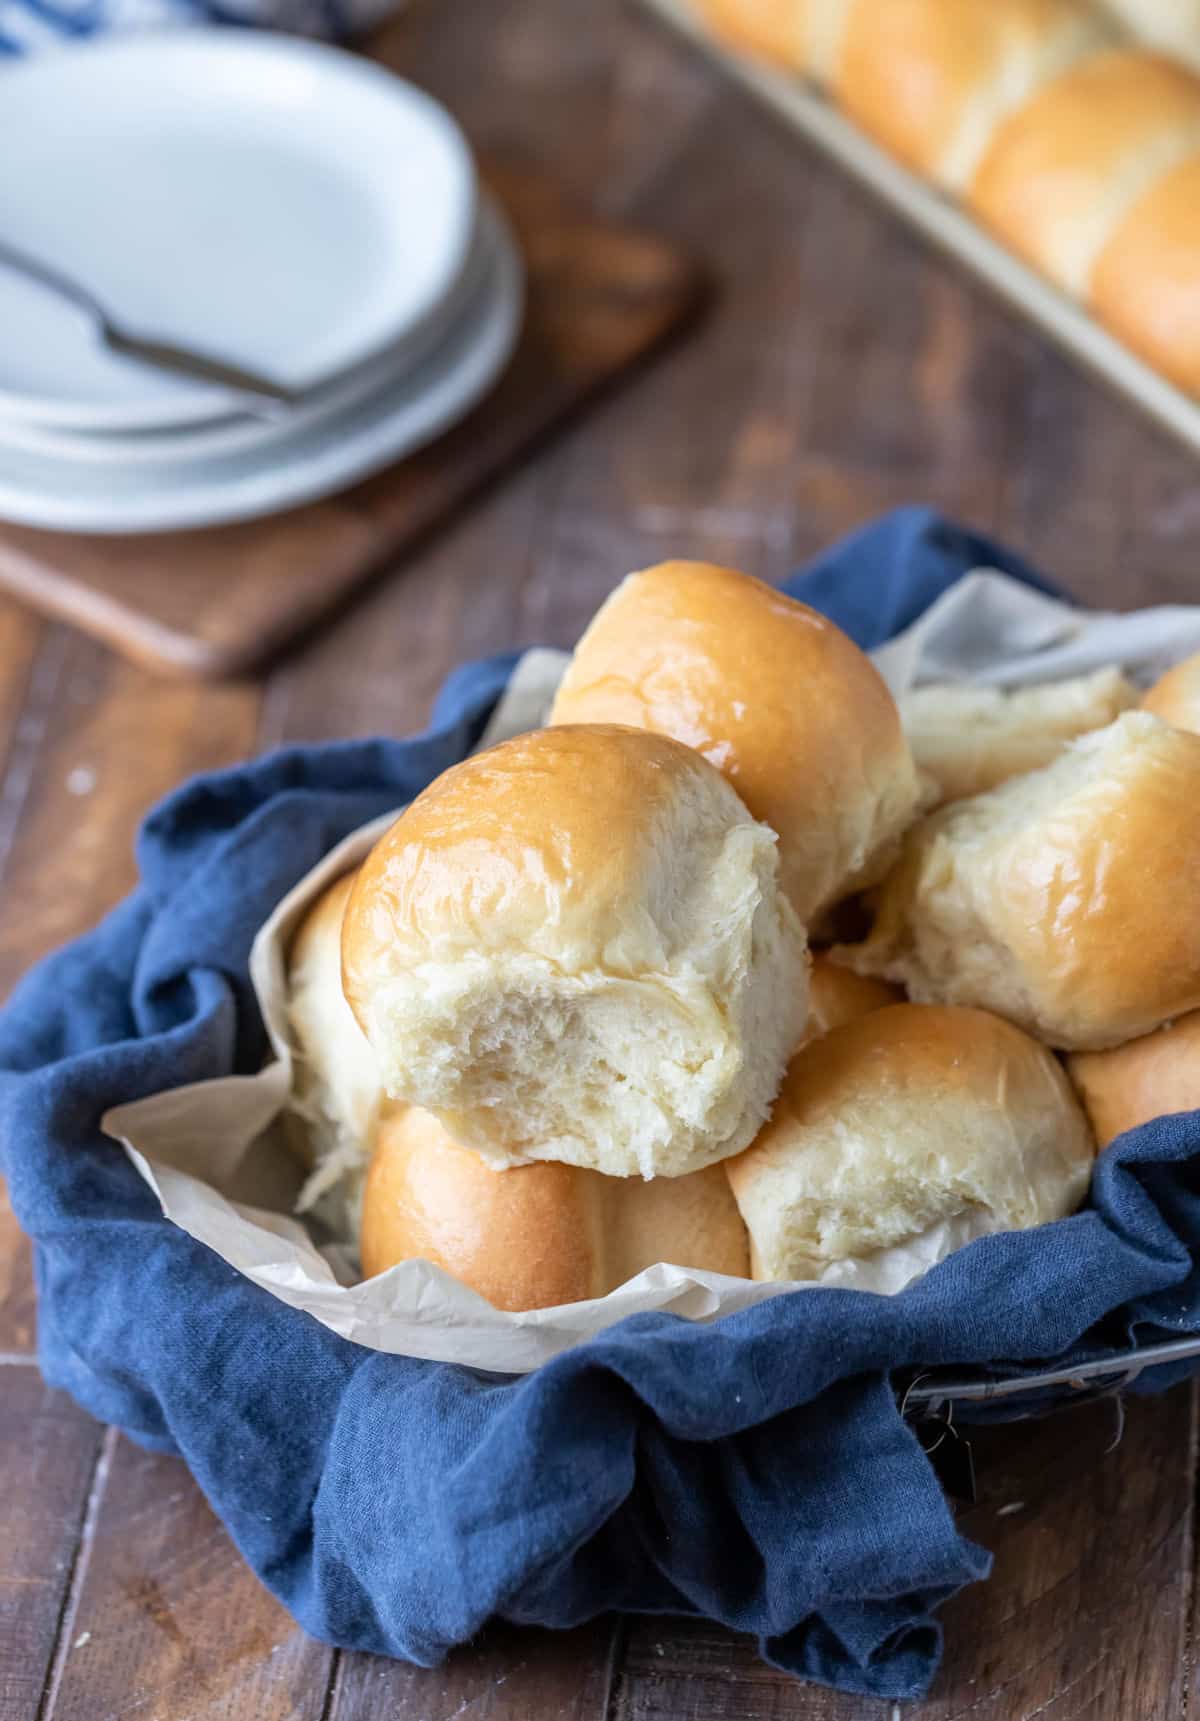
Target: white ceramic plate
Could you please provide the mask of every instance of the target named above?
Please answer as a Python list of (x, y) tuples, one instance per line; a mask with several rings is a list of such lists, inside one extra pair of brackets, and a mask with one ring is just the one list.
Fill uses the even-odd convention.
[(0, 448), (0, 518), (31, 526), (94, 533), (140, 533), (216, 525), (267, 515), (341, 491), (422, 447), (466, 414), (491, 387), (510, 357), (522, 324), (523, 278), (519, 254), (503, 220), (492, 210), (497, 236), (495, 266), (459, 323), (415, 371), (385, 383), (368, 398), (259, 454), (205, 461), (109, 467)]
[(418, 339), (413, 337), (357, 366), (328, 386), (310, 391), (298, 406), (274, 417), (256, 419), (243, 414), (204, 423), (152, 431), (92, 431), (0, 416), (0, 445), (72, 461), (106, 465), (151, 464), (171, 465), (244, 453), (257, 454), (304, 431), (316, 430), (321, 424), (412, 371), (431, 352), (478, 299), (486, 279), (494, 272), (501, 238), (487, 200), (481, 199), (470, 255), (461, 275), (436, 315), (426, 320)]
[[(468, 257), (476, 213), (476, 181), (469, 150), (453, 121), (436, 102), (377, 66), (317, 44), (253, 32), (179, 30), (115, 37), (5, 68), (0, 90), (0, 230), (9, 242), (80, 280), (131, 330), (211, 352), (303, 392), (420, 333), (451, 292)], [(175, 379), (104, 352), (83, 315), (10, 271), (0, 269), (0, 414), (94, 430), (144, 430), (227, 417), (238, 405), (224, 390)]]

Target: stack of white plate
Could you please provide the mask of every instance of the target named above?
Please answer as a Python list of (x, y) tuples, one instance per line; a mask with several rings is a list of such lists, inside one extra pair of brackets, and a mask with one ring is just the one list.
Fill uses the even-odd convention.
[(470, 152), (452, 119), (430, 98), (374, 65), (308, 42), (240, 32), (182, 30), (106, 41), (0, 71), (0, 241), (83, 285), (122, 328), (264, 376), (288, 390), (292, 403), (267, 416), (227, 388), (166, 373), (107, 350), (87, 314), (13, 268), (0, 266), (0, 520), (105, 533), (167, 530), (255, 518), (336, 492), (425, 445), (468, 411), (497, 379), (513, 349), (521, 321), (523, 272), (503, 216), (478, 186)]

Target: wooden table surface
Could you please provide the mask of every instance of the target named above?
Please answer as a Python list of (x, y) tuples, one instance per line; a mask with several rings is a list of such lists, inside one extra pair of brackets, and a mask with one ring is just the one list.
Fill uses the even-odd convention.
[[(1008, 538), (1085, 599), (1118, 606), (1197, 597), (1200, 491), (1196, 463), (1090, 381), (646, 19), (607, 0), (418, 0), (373, 45), (382, 58), (447, 98), (481, 143), (549, 156), (579, 194), (669, 232), (711, 261), (721, 296), (702, 327), (553, 443), (264, 683), (204, 688), (155, 680), (70, 629), (0, 609), (0, 982), (6, 989), (33, 958), (84, 929), (131, 885), (131, 836), (146, 805), (186, 775), (282, 742), (414, 728), (445, 671), (460, 658), (530, 641), (568, 644), (625, 571), (671, 555), (707, 556), (776, 579), (833, 536), (889, 505), (920, 498)], [(889, 1706), (837, 1697), (762, 1668), (749, 1645), (716, 1628), (659, 1619), (605, 1620), (565, 1635), (498, 1629), (433, 1673), (333, 1650), (307, 1639), (249, 1574), (180, 1463), (144, 1454), (43, 1387), (32, 1359), (35, 1317), (27, 1250), (0, 1200), (0, 1721), (383, 1721), (840, 1721), (889, 1715)], [(1119, 1447), (1104, 1407), (990, 1433), (977, 1442), (982, 1500), (965, 1518), (969, 1533), (996, 1553), (995, 1576), (946, 1607), (947, 1659), (929, 1702), (903, 1710), (911, 1719), (1172, 1721), (1200, 1699), (1192, 1655), (1197, 1397), (1185, 1389), (1131, 1406)]]

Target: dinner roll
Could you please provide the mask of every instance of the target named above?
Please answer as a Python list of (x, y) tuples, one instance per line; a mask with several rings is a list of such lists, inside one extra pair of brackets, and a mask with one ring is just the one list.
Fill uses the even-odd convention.
[(614, 722), (667, 734), (699, 751), (725, 774), (752, 814), (780, 834), (781, 881), (806, 927), (830, 904), (883, 875), (919, 805), (920, 787), (893, 698), (866, 656), (829, 620), (755, 579), (703, 563), (669, 562), (628, 577), (604, 604), (579, 643), (551, 711), (551, 723)]
[(541, 1307), (602, 1295), (658, 1261), (732, 1275), (748, 1274), (748, 1236), (719, 1165), (676, 1179), (609, 1178), (595, 1172), (549, 1163), (498, 1171), (453, 1141), (429, 1113), (385, 1100), (373, 1054), (342, 995), (340, 926), (354, 876), (346, 875), (321, 895), (303, 920), (290, 951), (288, 1010), (296, 1063), (291, 1139), (313, 1171), (302, 1207), (321, 1199), (321, 1209), (346, 1240), (359, 1239), (364, 1274), (369, 1277), (407, 1258), (420, 1257), (439, 1265), (504, 1310)]
[(1200, 652), (1183, 660), (1168, 671), (1151, 687), (1142, 700), (1142, 708), (1175, 727), (1200, 733)]
[(1086, 1120), (1055, 1057), (1022, 1032), (989, 1013), (970, 1009), (900, 1004), (870, 1013), (805, 1046), (793, 1060), (771, 1118), (751, 1147), (725, 1167), (750, 1238), (752, 1277), (762, 1280), (813, 1279), (831, 1264), (911, 1242), (934, 1225), (974, 1209), (994, 1231), (1027, 1227), (1068, 1214), (1080, 1203), (1088, 1184), (1094, 1149)]
[(1117, 1048), (1099, 1052), (1074, 1054), (1068, 1061), (1069, 1072), (1079, 1092), (1101, 1148), (1117, 1136), (1152, 1119), (1169, 1114), (1200, 1109), (1200, 1010), (1188, 1013), (1172, 1023)]
[(1041, 767), (1055, 757), (1069, 739), (1104, 726), (1138, 702), (1138, 693), (1117, 668), (1103, 668), (1090, 674), (1060, 682), (1006, 690), (962, 684), (924, 686), (902, 696), (898, 704), (916, 764), (937, 783), (939, 803), (981, 794), (1013, 776)]
[(1092, 281), (1092, 297), (1097, 317), (1135, 352), (1190, 395), (1200, 396), (1200, 129), (1191, 139), (1191, 152), (1147, 186), (1112, 231), (1098, 255)]
[(342, 950), (345, 993), (376, 1055), (389, 1095), (433, 1110), (455, 1140), (503, 1166), (552, 1159), (616, 1175), (679, 1176), (745, 1147), (766, 1115), (806, 1017), (807, 955), (803, 931), (779, 889), (776, 836), (753, 819), (719, 771), (679, 742), (635, 728), (568, 726), (521, 735), (450, 769), (412, 803), (363, 862), (346, 912)]
[(836, 87), (843, 109), (892, 153), (946, 191), (961, 194), (967, 189), (992, 140), (1011, 115), (1034, 105), (1042, 88), (1053, 86), (1072, 65), (1095, 50), (1112, 34), (1110, 23), (1086, 0), (891, 0), (857, 0), (851, 7)]
[(363, 1181), (373, 1145), (375, 1128), (384, 1098), (377, 1062), (345, 999), (341, 982), (341, 926), (355, 874), (349, 872), (324, 891), (308, 912), (295, 935), (289, 952), (286, 1007), (294, 1060), (294, 1085), (289, 1118), (289, 1141), (313, 1170), (298, 1202), (301, 1212), (328, 1196), (326, 1209), (333, 1225), (347, 1238), (357, 1236)]
[[(1139, 48), (1123, 45), (1088, 57), (1037, 91), (993, 136), (968, 193), (971, 207), (1007, 244), (1074, 297), (1090, 298), (1097, 259), (1114, 240), (1126, 216), (1169, 170), (1200, 149), (1200, 81), (1170, 60)], [(1153, 300), (1158, 288), (1152, 275), (1142, 272), (1140, 289)]]
[(545, 1163), (495, 1170), (471, 1150), (456, 1145), (431, 1113), (400, 1105), (384, 1113), (363, 1201), (361, 1252), (364, 1275), (372, 1276), (408, 1258), (421, 1258), (444, 1269), (501, 1309), (516, 1310), (545, 1307), (605, 1295), (657, 1261), (744, 1277), (748, 1272), (748, 1236), (720, 1165), (675, 1179), (613, 1178), (573, 1166)]
[(809, 1012), (801, 1044), (817, 1038), (833, 1029), (875, 1010), (904, 1001), (904, 995), (900, 989), (879, 980), (857, 974), (822, 953), (813, 957), (809, 988)]
[(1086, 1051), (1116, 1045), (1200, 1004), (1200, 917), (1191, 912), (1200, 866), (1200, 737), (1169, 727), (1153, 716), (1136, 710), (1071, 743), (1048, 765), (978, 797), (945, 806), (915, 831), (899, 864), (877, 893), (875, 926), (864, 944), (839, 948), (837, 958), (859, 972), (899, 981), (917, 1001), (978, 1005), (993, 1009), (1058, 1047)]

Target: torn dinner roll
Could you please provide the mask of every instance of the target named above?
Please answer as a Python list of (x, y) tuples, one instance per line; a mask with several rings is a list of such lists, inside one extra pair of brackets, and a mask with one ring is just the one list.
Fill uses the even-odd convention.
[(936, 783), (938, 804), (983, 793), (1008, 779), (1049, 763), (1070, 739), (1105, 726), (1138, 702), (1138, 692), (1116, 666), (1068, 680), (1005, 690), (962, 683), (929, 685), (912, 690), (899, 700), (902, 719), (917, 766)]
[(346, 996), (373, 1050), (389, 1095), (435, 1112), (454, 1139), (501, 1166), (553, 1159), (614, 1175), (681, 1176), (744, 1148), (766, 1116), (807, 1014), (807, 955), (803, 930), (779, 887), (777, 840), (702, 755), (665, 736), (612, 725), (574, 725), (524, 734), (454, 766), (425, 790), (377, 843), (360, 869), (346, 912), (341, 945)]
[(754, 816), (778, 832), (781, 882), (806, 927), (830, 905), (883, 875), (920, 804), (922, 791), (892, 695), (870, 661), (846, 635), (818, 612), (741, 573), (703, 563), (669, 562), (629, 576), (602, 607), (579, 642), (550, 712), (552, 724), (620, 723), (671, 736), (700, 753), (722, 772)]
[(362, 1190), (384, 1094), (377, 1062), (344, 996), (341, 981), (341, 930), (344, 911), (355, 877), (349, 872), (325, 890), (309, 910), (293, 938), (288, 956), (286, 1013), (293, 1051), (294, 1085), (289, 1114), (288, 1140), (310, 1168), (310, 1175), (298, 1203), (302, 1212), (329, 1196), (335, 1228), (348, 1239), (358, 1235)]
[(724, 1168), (751, 1238), (751, 1272), (759, 1280), (812, 1280), (830, 1265), (913, 1243), (932, 1227), (973, 1210), (987, 1231), (1027, 1228), (1070, 1213), (1084, 1199), (1093, 1160), (1093, 1141), (1085, 1117), (1057, 1060), (1029, 1036), (987, 1011), (900, 1003), (868, 1014), (807, 1045), (794, 1057), (771, 1118), (751, 1147)]
[(1055, 1047), (1089, 1051), (1120, 1044), (1200, 1005), (1200, 918), (1189, 912), (1200, 873), (1200, 737), (1168, 726), (1150, 714), (1134, 711), (1071, 743), (1048, 765), (980, 796), (943, 807), (912, 834), (899, 864), (876, 893), (876, 921), (865, 943), (838, 948), (837, 959), (859, 972), (901, 983), (915, 1000), (980, 1006), (1002, 1014)]

